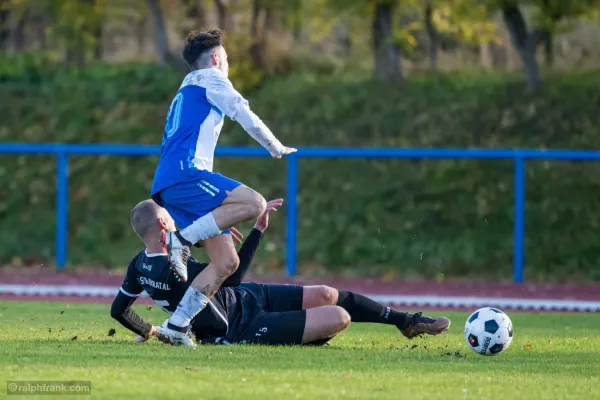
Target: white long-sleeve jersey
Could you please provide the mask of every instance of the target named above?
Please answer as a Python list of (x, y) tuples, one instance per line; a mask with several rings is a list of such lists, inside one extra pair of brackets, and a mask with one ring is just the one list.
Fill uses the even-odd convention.
[(171, 104), (166, 120), (162, 143), (161, 157), (155, 175), (151, 194), (157, 193), (165, 188), (188, 179), (190, 169), (212, 171), (215, 148), (226, 116), (239, 123), (250, 135), (273, 155), (283, 155), (285, 148), (275, 137), (266, 125), (250, 110), (248, 102), (234, 88), (227, 76), (214, 67), (190, 72), (185, 78), (174, 99)]

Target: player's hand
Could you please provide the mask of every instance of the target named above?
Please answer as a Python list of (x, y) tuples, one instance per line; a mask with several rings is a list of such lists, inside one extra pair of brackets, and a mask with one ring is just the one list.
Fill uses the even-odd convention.
[(230, 229), (232, 237), (233, 240), (235, 245), (237, 245), (241, 244), (243, 239), (243, 235), (240, 231), (233, 227), (230, 228)]
[(263, 232), (267, 229), (268, 225), (269, 216), (270, 212), (276, 212), (278, 207), (282, 206), (283, 202), (283, 199), (275, 199), (267, 202), (267, 206), (265, 212), (256, 220), (255, 228), (262, 232)]
[[(297, 150), (296, 148), (284, 147), (284, 151), (283, 155), (286, 155), (297, 152)], [(272, 154), (272, 157), (276, 159), (281, 159), (282, 157), (282, 155)]]
[(136, 343), (141, 343), (145, 342), (153, 336), (155, 336), (158, 329), (158, 326), (152, 326), (150, 330), (147, 334), (146, 336), (139, 336), (133, 341)]

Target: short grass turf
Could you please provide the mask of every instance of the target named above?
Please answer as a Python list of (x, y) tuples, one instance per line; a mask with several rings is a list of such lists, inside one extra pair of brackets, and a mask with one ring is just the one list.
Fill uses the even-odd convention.
[[(462, 332), (468, 313), (447, 313), (454, 323), (447, 335), (407, 341), (394, 327), (357, 323), (325, 347), (207, 346), (196, 350), (170, 347), (157, 342), (138, 344), (132, 342), (135, 336), (110, 318), (108, 305), (29, 302), (0, 302), (0, 380), (83, 380), (92, 382), (92, 398), (197, 399), (290, 399), (294, 398), (327, 399), (471, 399), (494, 398), (523, 399), (600, 399), (600, 315), (594, 314), (511, 313), (516, 335), (512, 345), (505, 353), (495, 357), (480, 356), (467, 349)], [(135, 310), (156, 324), (162, 323), (167, 315), (158, 309), (139, 306)], [(3, 381), (0, 398), (6, 395), (6, 385)]]

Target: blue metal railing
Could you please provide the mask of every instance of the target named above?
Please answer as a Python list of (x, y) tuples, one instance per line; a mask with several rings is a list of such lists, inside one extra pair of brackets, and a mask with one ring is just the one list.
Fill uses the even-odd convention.
[[(524, 220), (525, 208), (525, 161), (529, 159), (534, 160), (562, 160), (583, 161), (600, 160), (600, 151), (558, 150), (512, 149), (411, 149), (381, 148), (300, 148), (298, 152), (287, 157), (287, 225), (286, 252), (287, 274), (293, 277), (296, 273), (296, 254), (298, 210), (297, 197), (299, 185), (298, 180), (298, 158), (424, 158), (447, 159), (513, 159), (515, 163), (514, 178), (515, 183), (513, 277), (514, 281), (520, 284), (523, 280), (525, 227)], [(56, 262), (59, 268), (65, 267), (67, 258), (68, 181), (68, 155), (160, 155), (160, 146), (128, 145), (45, 144), (0, 144), (0, 153), (11, 154), (55, 154), (57, 159)], [(250, 157), (269, 157), (268, 153), (260, 147), (218, 147), (215, 156)]]

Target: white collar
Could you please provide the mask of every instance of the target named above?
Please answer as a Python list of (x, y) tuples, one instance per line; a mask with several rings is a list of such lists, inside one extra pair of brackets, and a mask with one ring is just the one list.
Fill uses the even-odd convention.
[(146, 248), (145, 253), (146, 257), (152, 258), (153, 257), (167, 256), (167, 254), (165, 253), (155, 253), (149, 254)]

